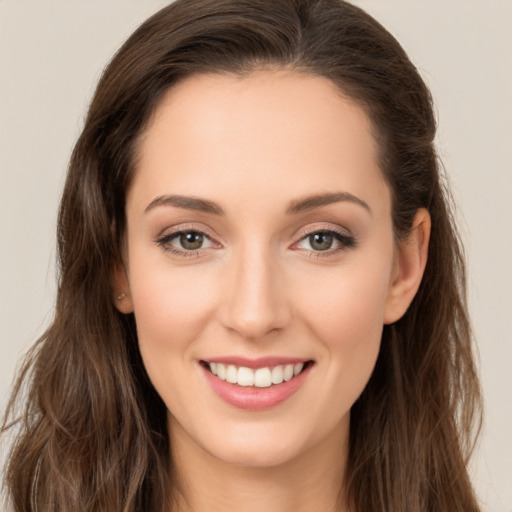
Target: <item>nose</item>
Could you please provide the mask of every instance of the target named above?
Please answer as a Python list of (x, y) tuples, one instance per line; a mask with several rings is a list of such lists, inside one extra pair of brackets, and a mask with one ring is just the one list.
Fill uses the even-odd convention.
[(283, 274), (280, 270), (279, 263), (270, 251), (252, 244), (252, 250), (249, 246), (238, 254), (234, 254), (224, 287), (225, 297), (221, 314), (222, 322), (227, 329), (235, 332), (244, 338), (255, 341), (263, 339), (267, 334), (284, 328), (288, 323), (291, 316)]

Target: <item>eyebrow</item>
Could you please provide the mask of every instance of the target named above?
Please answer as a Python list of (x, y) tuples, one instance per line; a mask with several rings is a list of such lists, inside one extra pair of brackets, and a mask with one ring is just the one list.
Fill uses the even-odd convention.
[(295, 200), (292, 201), (286, 211), (287, 214), (296, 214), (308, 211), (323, 206), (339, 202), (349, 202), (361, 206), (371, 214), (371, 208), (366, 202), (354, 195), (346, 192), (337, 192), (331, 193), (318, 194)]
[[(291, 201), (285, 212), (288, 216), (309, 211), (314, 209), (320, 207), (339, 202), (349, 202), (361, 206), (371, 214), (371, 209), (368, 204), (356, 196), (346, 192), (337, 192), (333, 193), (326, 193), (309, 196)], [(192, 196), (174, 195), (164, 195), (156, 198), (146, 207), (145, 212), (146, 213), (157, 207), (164, 206), (172, 206), (184, 209), (198, 211), (221, 216), (225, 216), (225, 211), (219, 205), (212, 201)]]

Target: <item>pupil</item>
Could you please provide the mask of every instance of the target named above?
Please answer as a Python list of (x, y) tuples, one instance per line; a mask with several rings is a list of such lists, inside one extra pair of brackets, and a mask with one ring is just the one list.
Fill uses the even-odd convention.
[(203, 239), (203, 235), (198, 233), (190, 232), (180, 235), (180, 241), (183, 247), (190, 250), (199, 249), (202, 244)]
[(318, 233), (311, 236), (310, 239), (312, 247), (318, 250), (326, 250), (330, 248), (332, 244), (332, 240), (333, 236), (329, 234), (325, 233)]

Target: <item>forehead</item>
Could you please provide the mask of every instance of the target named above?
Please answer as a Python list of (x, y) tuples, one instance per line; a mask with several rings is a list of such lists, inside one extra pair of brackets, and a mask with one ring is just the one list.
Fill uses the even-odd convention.
[[(180, 123), (187, 119), (196, 124), (195, 129), (202, 128), (218, 131), (224, 125), (230, 124), (240, 129), (244, 126), (254, 126), (255, 122), (266, 123), (274, 123), (279, 120), (283, 123), (287, 121), (301, 121), (293, 126), (297, 129), (304, 129), (318, 121), (322, 121), (328, 130), (335, 117), (342, 122), (349, 117), (354, 121), (356, 117), (368, 135), (372, 134), (373, 126), (361, 107), (346, 95), (330, 79), (315, 74), (284, 69), (277, 70), (257, 70), (247, 75), (241, 76), (229, 73), (212, 73), (196, 74), (183, 79), (168, 90), (156, 109), (144, 133), (143, 138), (157, 126), (170, 121), (169, 116), (181, 117)], [(341, 106), (344, 110), (342, 120), (339, 110)], [(292, 129), (292, 126), (283, 124), (282, 128)]]
[(160, 103), (141, 138), (133, 188), (143, 188), (146, 196), (164, 193), (156, 187), (178, 188), (177, 193), (194, 193), (207, 196), (227, 188), (238, 195), (246, 191), (268, 195), (271, 188), (284, 188), (295, 196), (328, 191), (318, 189), (347, 188), (349, 192), (361, 194), (366, 185), (372, 180), (385, 187), (377, 162), (377, 150), (372, 123), (361, 107), (348, 98), (328, 78), (292, 71), (257, 71), (243, 77), (227, 74), (203, 74), (189, 77), (170, 89)]

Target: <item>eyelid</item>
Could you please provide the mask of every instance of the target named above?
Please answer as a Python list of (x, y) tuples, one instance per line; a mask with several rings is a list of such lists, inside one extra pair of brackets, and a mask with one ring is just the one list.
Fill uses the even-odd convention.
[[(180, 224), (171, 228), (167, 228), (161, 231), (155, 238), (155, 243), (161, 247), (164, 251), (172, 253), (178, 256), (199, 256), (201, 252), (212, 247), (222, 245), (203, 228), (199, 228), (195, 225), (184, 224)], [(212, 245), (211, 247), (202, 248), (194, 250), (179, 249), (169, 244), (170, 241), (176, 238), (181, 234), (193, 232), (201, 235), (208, 239)]]
[(358, 242), (354, 235), (349, 232), (345, 232), (341, 229), (330, 226), (315, 226), (300, 231), (298, 235), (299, 236), (299, 240), (293, 244), (294, 246), (302, 242), (307, 240), (309, 235), (320, 233), (332, 234), (337, 242), (338, 246), (324, 251), (317, 251), (309, 249), (301, 249), (297, 248), (296, 250), (304, 250), (309, 253), (310, 257), (320, 258), (327, 257), (333, 257), (346, 250), (356, 247)]
[(158, 240), (164, 237), (168, 237), (172, 235), (176, 235), (185, 232), (195, 232), (205, 236), (211, 241), (216, 243), (216, 237), (210, 234), (208, 229), (203, 227), (199, 227), (193, 224), (180, 224), (171, 227), (167, 227), (160, 232), (155, 238)]
[(334, 227), (330, 225), (319, 225), (312, 227), (300, 230), (297, 234), (300, 240), (309, 235), (319, 232), (333, 232), (345, 237), (349, 238), (353, 238), (353, 235), (347, 230), (342, 230), (339, 228)]
[[(168, 243), (180, 234), (192, 232), (202, 235), (212, 243), (212, 246), (221, 245), (206, 230), (197, 228), (195, 225), (186, 225), (179, 225), (174, 228), (163, 230), (161, 234), (157, 236), (155, 242), (165, 250), (179, 256), (200, 256), (202, 252), (212, 247), (204, 247), (194, 250), (178, 249)], [(310, 235), (318, 233), (332, 233), (340, 246), (334, 249), (330, 249), (323, 251), (319, 251), (304, 249), (316, 257), (331, 256), (344, 249), (355, 246), (357, 241), (353, 235), (338, 228), (323, 225), (325, 226), (316, 226), (300, 230), (297, 234), (298, 238), (293, 244), (292, 247), (303, 241)]]

